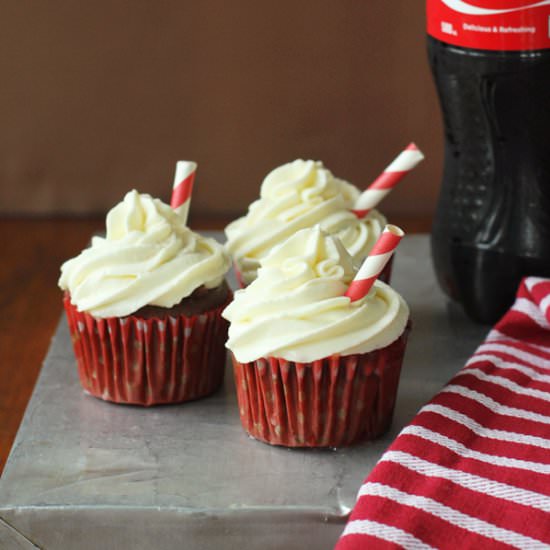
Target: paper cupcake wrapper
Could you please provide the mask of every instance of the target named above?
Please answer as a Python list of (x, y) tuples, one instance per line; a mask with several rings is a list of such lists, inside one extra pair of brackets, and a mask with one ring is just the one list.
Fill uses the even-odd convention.
[[(395, 255), (394, 253), (380, 274), (378, 278), (384, 282), (390, 283), (393, 261)], [(241, 289), (245, 288), (247, 285), (245, 282), (240, 269), (237, 262), (233, 262), (233, 266), (236, 278), (238, 284)]]
[(244, 364), (234, 361), (234, 370), (241, 421), (246, 432), (255, 438), (270, 444), (292, 447), (341, 447), (378, 437), (388, 430), (392, 420), (401, 368), (408, 332), (408, 327), (401, 337), (388, 347), (365, 354), (345, 356), (334, 356), (309, 363), (297, 363), (275, 358), (267, 358)]
[(87, 313), (80, 312), (71, 304), (69, 295), (65, 295), (64, 303), (82, 388), (93, 396), (112, 402), (145, 406), (190, 401), (211, 394), (219, 388), (223, 381), (225, 362), (225, 345), (228, 323), (220, 315), (225, 306), (194, 316), (178, 316), (161, 319), (133, 317), (97, 319)]

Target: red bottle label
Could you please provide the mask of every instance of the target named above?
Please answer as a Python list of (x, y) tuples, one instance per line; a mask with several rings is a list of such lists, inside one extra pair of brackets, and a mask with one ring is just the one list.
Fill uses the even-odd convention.
[(441, 41), (451, 44), (470, 48), (490, 50), (533, 50), (550, 48), (550, 0), (427, 0), (427, 31), (429, 35)]

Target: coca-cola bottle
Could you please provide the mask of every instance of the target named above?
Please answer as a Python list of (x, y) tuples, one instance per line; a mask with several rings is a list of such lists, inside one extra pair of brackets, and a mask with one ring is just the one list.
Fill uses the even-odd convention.
[(448, 295), (462, 304), (470, 317), (481, 322), (494, 322), (512, 304), (520, 279), (527, 275), (550, 276), (550, 0), (427, 0), (428, 54), (442, 109), (445, 131), (445, 152), (443, 180), (432, 232), (432, 254), (439, 283)]

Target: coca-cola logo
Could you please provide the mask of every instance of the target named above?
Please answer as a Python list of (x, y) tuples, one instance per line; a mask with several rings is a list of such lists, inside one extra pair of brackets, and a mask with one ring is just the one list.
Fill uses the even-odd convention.
[[(534, 2), (531, 0), (498, 0), (498, 3), (494, 0), (477, 0), (473, 1), (455, 0), (441, 0), (447, 7), (459, 13), (470, 15), (490, 15), (507, 13), (529, 9), (547, 5), (550, 5), (550, 0), (541, 0)], [(495, 7), (496, 2), (499, 6)]]

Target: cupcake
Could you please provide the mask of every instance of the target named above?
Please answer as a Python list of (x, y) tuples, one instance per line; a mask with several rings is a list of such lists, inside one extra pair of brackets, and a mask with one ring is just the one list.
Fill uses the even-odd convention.
[(232, 353), (241, 420), (244, 428), (253, 437), (267, 443), (292, 447), (341, 447), (379, 436), (390, 427), (409, 325), (409, 310), (403, 298), (384, 282), (376, 281), (366, 296), (353, 302), (344, 295), (356, 272), (352, 258), (337, 238), (315, 227), (300, 231), (275, 248), (262, 260), (257, 279), (244, 289), (238, 291), (222, 315), (230, 321), (228, 347)]
[[(241, 286), (246, 286), (256, 278), (259, 265), (273, 247), (282, 242), (301, 229), (312, 227), (317, 224), (326, 232), (337, 235), (358, 266), (367, 256), (386, 224), (386, 218), (374, 208), (361, 220), (351, 210), (361, 193), (356, 187), (336, 177), (318, 161), (296, 160), (277, 168), (268, 174), (261, 185), (260, 198), (251, 204), (246, 215), (229, 224), (225, 230), (227, 238), (226, 249), (232, 256)], [(381, 279), (388, 280), (391, 268), (389, 264)]]
[(183, 402), (205, 396), (218, 389), (223, 380), (227, 323), (220, 315), (232, 296), (224, 277), (231, 264), (222, 246), (213, 239), (203, 237), (190, 230), (181, 216), (160, 200), (132, 190), (108, 214), (106, 220), (106, 237), (93, 237), (90, 247), (62, 265), (59, 286), (64, 292), (64, 303), (81, 381), (84, 390), (96, 397), (112, 402), (142, 405)]

